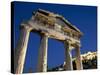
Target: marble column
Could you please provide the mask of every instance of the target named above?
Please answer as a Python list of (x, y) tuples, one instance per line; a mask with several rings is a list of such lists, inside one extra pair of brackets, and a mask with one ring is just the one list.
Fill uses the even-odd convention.
[(72, 48), (70, 44), (70, 42), (66, 41), (64, 42), (65, 46), (65, 63), (64, 61), (65, 65), (64, 66), (64, 70), (73, 70), (72, 57), (71, 52), (71, 48)]
[(39, 51), (38, 59), (37, 72), (46, 72), (47, 70), (47, 56), (48, 42), (48, 34), (44, 33), (45, 34), (42, 34), (40, 46)]
[(21, 30), (19, 39), (16, 47), (14, 51), (14, 73), (17, 74), (21, 74), (23, 71), (25, 59), (26, 52), (29, 38), (29, 36), (31, 28), (28, 26), (21, 26)]
[(80, 52), (80, 46), (78, 44), (76, 47), (76, 69), (78, 70), (82, 70), (83, 68), (81, 57)]

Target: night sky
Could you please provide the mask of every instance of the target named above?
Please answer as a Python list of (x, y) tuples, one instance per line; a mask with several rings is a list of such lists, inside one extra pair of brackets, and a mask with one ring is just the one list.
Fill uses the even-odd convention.
[[(81, 43), (82, 47), (81, 48), (81, 52), (82, 54), (87, 52), (90, 51), (96, 51), (97, 49), (97, 7), (95, 6), (88, 6), (72, 5), (66, 5), (68, 4), (64, 5), (60, 4), (61, 5), (55, 4), (49, 4), (39, 3), (23, 2), (14, 2), (14, 38), (15, 36), (14, 41), (14, 49), (15, 47), (19, 37), (20, 33), (19, 27), (21, 22), (24, 21), (26, 21), (30, 19), (32, 15), (32, 12), (35, 11), (40, 8), (46, 10), (59, 14), (63, 16), (70, 22), (82, 31), (84, 35), (83, 35), (81, 39)], [(32, 70), (34, 73), (36, 70), (37, 61), (38, 55), (38, 51), (40, 44), (40, 36), (36, 33), (32, 33), (31, 31), (29, 39), (27, 52), (25, 61), (24, 72), (29, 72), (29, 70)], [(60, 42), (54, 39), (50, 39), (49, 37), (48, 48), (48, 67), (51, 68), (61, 64), (63, 64), (64, 60), (64, 47), (63, 43)], [(74, 51), (72, 51), (73, 57), (74, 55)]]

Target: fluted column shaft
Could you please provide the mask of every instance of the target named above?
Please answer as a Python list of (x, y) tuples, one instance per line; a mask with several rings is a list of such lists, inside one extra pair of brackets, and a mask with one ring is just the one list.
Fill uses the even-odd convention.
[(27, 27), (29, 26), (24, 26), (20, 28), (22, 29), (21, 30), (19, 39), (16, 47), (14, 53), (14, 73), (19, 74), (21, 74), (23, 71), (24, 66), (25, 58), (27, 47), (29, 36), (31, 28)]
[(47, 56), (48, 42), (48, 35), (45, 33), (42, 35), (41, 42), (39, 50), (38, 62), (37, 69), (38, 72), (46, 72), (47, 70)]
[(73, 70), (72, 59), (71, 50), (71, 46), (69, 42), (67, 41), (65, 41), (64, 45), (65, 43), (65, 61), (64, 70)]
[(82, 70), (83, 68), (82, 62), (80, 54), (80, 46), (77, 45), (76, 48), (76, 69), (78, 70)]

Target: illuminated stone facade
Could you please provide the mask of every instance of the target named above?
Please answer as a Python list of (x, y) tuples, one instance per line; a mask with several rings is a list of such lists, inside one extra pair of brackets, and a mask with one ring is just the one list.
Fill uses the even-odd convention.
[(64, 66), (64, 70), (73, 70), (72, 60), (72, 56), (71, 51), (73, 49), (75, 49), (76, 55), (76, 66), (78, 70), (79, 70), (83, 69), (80, 55), (80, 45), (81, 47), (80, 39), (82, 35), (82, 32), (77, 28), (69, 22), (63, 17), (61, 15), (55, 14), (51, 12), (40, 9), (35, 12), (33, 12), (33, 14), (31, 18), (31, 19), (26, 22), (21, 23), (21, 32), (19, 40), (17, 45), (15, 49), (14, 64), (15, 64), (14, 67), (14, 72), (17, 73), (22, 73), (23, 71), (24, 66), (25, 58), (27, 47), (29, 37), (30, 33), (30, 32), (34, 32), (34, 31), (38, 32), (41, 36), (41, 44), (39, 50), (37, 70), (37, 72), (47, 72), (47, 60), (48, 44), (48, 38), (51, 38), (59, 40), (62, 42), (63, 42), (65, 49), (65, 57)]

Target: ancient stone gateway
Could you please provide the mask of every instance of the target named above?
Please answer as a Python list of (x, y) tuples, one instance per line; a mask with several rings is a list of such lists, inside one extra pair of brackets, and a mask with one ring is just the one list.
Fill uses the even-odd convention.
[(74, 48), (76, 53), (76, 67), (79, 71), (80, 70), (83, 68), (82, 65), (80, 54), (80, 45), (81, 47), (80, 39), (82, 35), (82, 32), (79, 32), (81, 31), (66, 20), (65, 19), (65, 18), (57, 14), (52, 13), (41, 9), (39, 9), (35, 12), (34, 12), (31, 18), (31, 19), (26, 22), (21, 23), (21, 29), (20, 27), (21, 31), (20, 36), (18, 43), (18, 44), (15, 49), (14, 64), (14, 73), (22, 73), (23, 71), (24, 64), (28, 41), (30, 33), (30, 32), (34, 32), (34, 31), (38, 32), (41, 36), (41, 46), (40, 44), (38, 59), (37, 72), (46, 72), (47, 70), (47, 59), (48, 43), (48, 38), (51, 38), (59, 40), (64, 43), (65, 51), (65, 59), (64, 64), (65, 62), (64, 69), (65, 70), (73, 70), (72, 59), (70, 51)]

